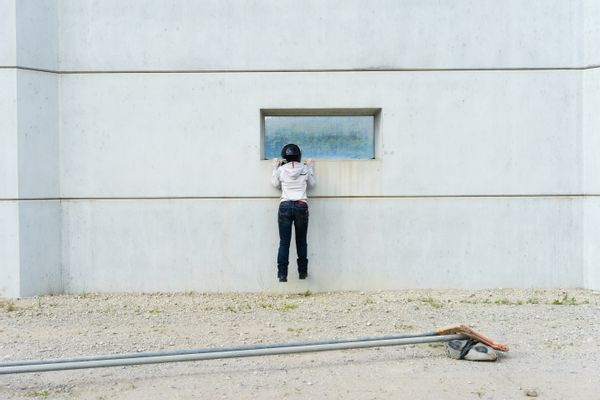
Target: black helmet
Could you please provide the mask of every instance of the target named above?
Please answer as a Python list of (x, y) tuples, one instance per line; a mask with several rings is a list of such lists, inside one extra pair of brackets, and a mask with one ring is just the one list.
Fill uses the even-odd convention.
[(295, 144), (286, 144), (282, 149), (281, 154), (281, 158), (284, 159), (289, 162), (293, 161), (298, 162), (302, 161), (301, 160), (301, 151), (299, 147)]

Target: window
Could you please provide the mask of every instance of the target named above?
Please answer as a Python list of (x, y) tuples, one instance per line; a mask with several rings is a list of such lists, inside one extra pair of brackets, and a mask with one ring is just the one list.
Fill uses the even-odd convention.
[(377, 109), (367, 110), (271, 110), (262, 110), (263, 138), (263, 159), (280, 158), (280, 153), (283, 146), (288, 143), (294, 143), (301, 147), (303, 159), (309, 158), (334, 160), (369, 159), (375, 158), (375, 130)]

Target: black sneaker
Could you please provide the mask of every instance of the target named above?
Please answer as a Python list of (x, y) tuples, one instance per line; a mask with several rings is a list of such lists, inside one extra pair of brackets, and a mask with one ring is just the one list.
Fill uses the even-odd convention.
[(283, 276), (279, 276), (279, 278), (278, 276), (279, 282), (287, 282), (287, 277)]
[(300, 273), (299, 275), (299, 279), (303, 280), (307, 278), (307, 273)]

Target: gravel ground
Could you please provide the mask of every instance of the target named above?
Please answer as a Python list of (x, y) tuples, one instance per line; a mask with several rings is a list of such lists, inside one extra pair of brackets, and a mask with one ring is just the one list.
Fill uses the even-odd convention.
[(508, 344), (512, 349), (493, 364), (452, 360), (446, 357), (441, 343), (235, 359), (0, 376), (0, 399), (238, 399), (275, 398), (380, 399), (384, 398), (439, 399), (512, 399), (535, 397), (546, 399), (600, 399), (600, 291), (558, 290), (494, 290), (478, 291), (444, 290), (381, 292), (307, 293), (279, 295), (251, 294), (82, 294), (78, 296), (48, 296), (10, 301), (0, 300), (0, 361), (130, 352), (185, 349), (259, 343), (272, 343), (430, 331), (437, 326), (465, 322), (496, 340)]

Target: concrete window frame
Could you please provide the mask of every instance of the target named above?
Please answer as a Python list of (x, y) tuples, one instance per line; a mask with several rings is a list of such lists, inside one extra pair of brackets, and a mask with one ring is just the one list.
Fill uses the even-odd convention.
[(260, 160), (267, 160), (265, 157), (265, 117), (278, 116), (372, 116), (374, 121), (373, 128), (373, 158), (365, 159), (328, 159), (318, 160), (321, 162), (341, 162), (345, 161), (362, 162), (367, 162), (380, 159), (381, 155), (381, 135), (380, 131), (382, 108), (378, 107), (371, 107), (367, 108), (288, 108), (260, 108)]

